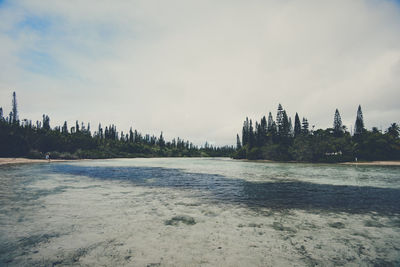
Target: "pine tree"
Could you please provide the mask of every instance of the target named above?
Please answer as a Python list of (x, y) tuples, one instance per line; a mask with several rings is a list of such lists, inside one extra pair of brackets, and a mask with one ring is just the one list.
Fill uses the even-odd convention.
[(109, 131), (108, 127), (106, 126), (104, 133), (104, 137), (105, 139), (109, 139), (110, 138)]
[(0, 121), (4, 120), (3, 119), (3, 110), (1, 106), (0, 108)]
[(293, 136), (294, 132), (293, 134), (293, 126), (292, 121), (290, 116), (289, 118), (289, 136)]
[(255, 129), (255, 144), (258, 146), (262, 146), (263, 138), (263, 131), (260, 123), (256, 122)]
[(364, 133), (365, 131), (363, 117), (363, 115), (360, 104), (357, 111), (356, 123), (355, 121), (354, 135), (359, 135)]
[(268, 118), (267, 131), (269, 132), (273, 132), (277, 129), (275, 127), (275, 123), (272, 116), (271, 112), (269, 112)]
[(19, 123), (18, 116), (17, 106), (16, 93), (14, 92), (13, 91), (12, 107), (12, 112), (11, 123), (16, 124), (18, 124)]
[(399, 138), (400, 130), (399, 124), (398, 126), (397, 123), (392, 123), (388, 129), (387, 128), (386, 133), (396, 139), (397, 138)]
[(237, 133), (237, 149), (240, 149), (241, 148), (241, 144), (239, 135)]
[(48, 116), (44, 114), (43, 115), (43, 129), (46, 130), (50, 130), (50, 120)]
[(64, 134), (68, 134), (68, 132), (67, 121), (65, 121), (61, 130), (62, 133)]
[(288, 137), (290, 134), (290, 127), (288, 118), (287, 114), (285, 110), (282, 111), (281, 129), (279, 134), (284, 137)]
[(307, 119), (303, 117), (302, 124), (302, 132), (305, 136), (306, 135), (309, 133), (309, 124)]
[(164, 148), (165, 146), (165, 141), (163, 137), (163, 133), (161, 132), (158, 143), (159, 143), (160, 148)]
[(130, 127), (129, 136), (129, 142), (133, 143), (134, 141), (134, 137), (132, 129), (132, 127)]
[(248, 144), (249, 138), (249, 121), (247, 116), (246, 119), (243, 124), (242, 133), (242, 145), (244, 146)]
[(98, 136), (101, 140), (102, 139), (104, 138), (103, 133), (103, 129), (101, 125), (101, 123), (99, 123), (98, 128)]
[(248, 136), (248, 142), (250, 147), (253, 147), (255, 143), (255, 139), (254, 130), (252, 124), (252, 120), (250, 119), (249, 127)]
[(78, 120), (76, 120), (75, 132), (76, 130), (77, 134), (80, 130)]
[(334, 117), (334, 121), (333, 126), (334, 134), (337, 136), (341, 135), (343, 132), (343, 127), (341, 117), (339, 112), (338, 109), (336, 109)]
[(278, 105), (276, 120), (277, 128), (277, 130), (279, 135), (282, 135), (283, 129), (283, 108), (281, 104)]
[(295, 119), (294, 132), (294, 136), (296, 137), (300, 135), (301, 133), (301, 125), (299, 117), (297, 112), (296, 111)]
[(267, 132), (267, 120), (265, 116), (263, 116), (260, 122), (260, 131), (259, 135), (260, 143), (261, 146), (266, 144)]

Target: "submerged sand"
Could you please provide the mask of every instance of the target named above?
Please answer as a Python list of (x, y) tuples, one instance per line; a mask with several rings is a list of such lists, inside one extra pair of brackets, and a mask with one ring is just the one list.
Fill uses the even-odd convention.
[[(48, 162), (47, 160), (43, 159), (37, 159), (19, 158), (0, 158), (0, 165), (12, 164), (16, 164), (33, 163), (44, 163)], [(54, 160), (50, 160), (50, 162), (57, 162), (66, 161), (68, 160), (64, 160), (56, 159)]]

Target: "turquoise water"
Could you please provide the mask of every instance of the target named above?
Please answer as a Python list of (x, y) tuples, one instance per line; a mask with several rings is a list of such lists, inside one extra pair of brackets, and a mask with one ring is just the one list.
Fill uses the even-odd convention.
[(380, 266), (398, 266), (400, 262), (400, 167), (245, 162), (222, 158), (209, 159), (197, 158), (158, 158), (154, 159), (132, 159), (94, 160), (60, 163), (0, 166), (0, 265), (13, 266), (51, 266), (58, 265), (93, 266), (101, 265), (112, 266), (321, 266), (353, 265)]

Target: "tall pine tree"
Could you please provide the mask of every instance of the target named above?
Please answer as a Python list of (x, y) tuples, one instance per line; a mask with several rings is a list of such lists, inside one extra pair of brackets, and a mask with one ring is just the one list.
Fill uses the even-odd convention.
[(279, 135), (282, 135), (283, 129), (283, 116), (284, 112), (283, 108), (281, 104), (278, 105), (276, 120), (277, 128), (277, 130)]
[(17, 102), (16, 97), (16, 93), (14, 92), (13, 91), (12, 107), (12, 114), (10, 114), (11, 116), (11, 123), (16, 124), (19, 122), (18, 117)]
[(253, 147), (255, 144), (255, 139), (254, 130), (252, 125), (252, 121), (250, 118), (249, 128), (248, 135), (248, 139), (249, 147)]
[(309, 124), (307, 119), (303, 117), (302, 124), (302, 132), (304, 135), (308, 135), (309, 133)]
[(294, 132), (294, 136), (296, 137), (300, 135), (301, 133), (301, 125), (299, 117), (297, 112), (296, 111), (295, 119)]
[(275, 123), (273, 119), (272, 113), (270, 111), (268, 116), (267, 131), (269, 132), (273, 132), (274, 128), (275, 128)]
[(334, 117), (334, 121), (333, 126), (334, 133), (336, 136), (340, 136), (343, 132), (343, 127), (341, 117), (339, 112), (338, 109), (336, 109)]
[(65, 121), (61, 130), (62, 133), (64, 134), (68, 134), (68, 130), (67, 121)]
[(357, 135), (363, 134), (365, 131), (363, 118), (363, 114), (361, 109), (361, 105), (359, 105), (357, 112), (356, 122), (355, 123), (354, 134)]
[(236, 139), (237, 146), (236, 144), (237, 149), (240, 149), (241, 148), (241, 144), (239, 134), (237, 134), (237, 139), (236, 137), (237, 141)]
[(43, 124), (42, 126), (44, 130), (50, 130), (50, 120), (49, 116), (48, 116), (44, 114), (43, 115)]
[(247, 116), (246, 119), (243, 124), (242, 133), (242, 145), (244, 146), (248, 144), (249, 138), (249, 121)]

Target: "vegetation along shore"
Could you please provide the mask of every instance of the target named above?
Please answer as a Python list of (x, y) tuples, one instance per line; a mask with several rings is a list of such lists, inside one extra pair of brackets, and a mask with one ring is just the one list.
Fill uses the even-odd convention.
[(228, 156), (232, 155), (235, 150), (234, 146), (217, 147), (206, 143), (203, 147), (199, 147), (188, 141), (178, 137), (170, 141), (165, 140), (162, 132), (158, 137), (153, 135), (145, 134), (141, 134), (138, 130), (130, 129), (127, 134), (122, 131), (118, 132), (114, 124), (104, 127), (100, 123), (96, 129), (92, 134), (91, 125), (77, 122), (72, 127), (68, 127), (67, 122), (60, 126), (50, 127), (50, 117), (44, 114), (42, 120), (35, 123), (27, 119), (19, 120), (16, 94), (14, 91), (12, 99), (12, 110), (7, 117), (3, 115), (3, 110), (0, 106), (0, 157), (23, 157), (39, 159), (43, 159), (48, 152), (52, 159), (71, 159), (94, 158), (163, 157), (207, 157)]
[(280, 161), (313, 162), (336, 162), (369, 161), (387, 161), (400, 160), (400, 148), (399, 127), (397, 123), (393, 123), (383, 132), (376, 127), (371, 130), (367, 130), (364, 125), (364, 121), (361, 106), (358, 107), (354, 130), (354, 134), (350, 133), (348, 128), (343, 124), (338, 109), (334, 113), (333, 128), (324, 129), (310, 129), (308, 120), (304, 116), (301, 122), (298, 113), (296, 113), (293, 127), (291, 118), (279, 103), (275, 121), (270, 111), (267, 119), (264, 115), (259, 122), (250, 120), (246, 118), (243, 125), (241, 139), (237, 133), (237, 150), (233, 156), (238, 159), (260, 159)]
[(334, 114), (333, 127), (325, 129), (310, 129), (308, 120), (304, 116), (300, 122), (300, 116), (296, 112), (293, 127), (291, 118), (279, 103), (276, 118), (269, 112), (268, 118), (264, 115), (259, 122), (246, 118), (243, 124), (241, 138), (238, 133), (236, 147), (230, 146), (219, 147), (206, 144), (201, 148), (188, 141), (178, 137), (170, 141), (165, 140), (162, 133), (158, 136), (142, 134), (137, 130), (130, 129), (128, 133), (118, 132), (114, 124), (104, 127), (100, 123), (96, 130), (92, 133), (90, 124), (76, 122), (74, 126), (68, 128), (67, 121), (61, 126), (50, 127), (50, 117), (44, 114), (41, 121), (34, 123), (27, 119), (19, 120), (17, 102), (15, 91), (12, 98), (12, 109), (8, 116), (3, 116), (3, 110), (0, 106), (0, 157), (22, 157), (34, 159), (43, 159), (48, 152), (52, 159), (116, 158), (147, 157), (230, 157), (237, 159), (306, 162), (359, 162), (365, 164), (364, 162), (375, 161), (395, 162), (400, 160), (400, 130), (397, 123), (392, 123), (384, 132), (375, 127), (370, 130), (365, 128), (361, 106), (358, 107), (355, 125), (353, 133), (343, 124), (338, 109)]

